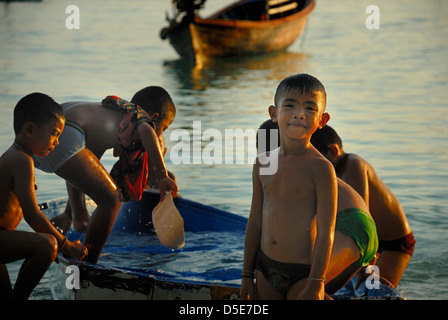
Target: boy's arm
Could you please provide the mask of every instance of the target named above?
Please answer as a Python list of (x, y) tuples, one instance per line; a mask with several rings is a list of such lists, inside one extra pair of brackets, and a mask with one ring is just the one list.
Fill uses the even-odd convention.
[(329, 163), (325, 163), (317, 168), (315, 181), (317, 201), (317, 233), (312, 256), (311, 264), (311, 268), (306, 288), (298, 298), (311, 299), (323, 299), (324, 295), (324, 288), (326, 271), (328, 266), (333, 246), (335, 224), (337, 204), (337, 180), (333, 166)]
[(66, 237), (59, 232), (51, 223), (39, 209), (35, 192), (34, 167), (34, 163), (31, 157), (20, 154), (12, 167), (12, 172), (14, 177), (15, 191), (21, 206), (24, 218), (33, 230), (37, 232), (50, 234), (56, 238), (60, 250), (64, 249), (64, 253), (68, 253), (71, 257), (82, 259), (87, 252), (85, 248), (79, 244), (67, 241)]
[(148, 154), (149, 170), (154, 172), (157, 178), (159, 184), (159, 188), (161, 195), (161, 199), (163, 199), (166, 192), (171, 192), (173, 196), (177, 195), (178, 188), (176, 182), (169, 178), (167, 170), (164, 163), (157, 136), (153, 128), (146, 122), (141, 122), (137, 127), (137, 133), (142, 144)]
[(243, 272), (241, 296), (242, 299), (247, 299), (247, 295), (252, 299), (256, 299), (255, 287), (253, 285), (253, 279), (250, 279), (255, 269), (255, 263), (259, 248), (260, 248), (261, 237), (262, 217), (263, 196), (261, 184), (259, 178), (259, 166), (258, 162), (253, 166), (252, 181), (253, 190), (251, 208), (245, 235), (245, 244), (243, 266)]
[(32, 158), (21, 154), (12, 168), (14, 178), (15, 192), (19, 200), (23, 213), (25, 221), (29, 224), (31, 228), (37, 232), (47, 233), (53, 235), (57, 240), (59, 244), (62, 244), (65, 238), (49, 221), (42, 213), (39, 209), (35, 192), (34, 165)]

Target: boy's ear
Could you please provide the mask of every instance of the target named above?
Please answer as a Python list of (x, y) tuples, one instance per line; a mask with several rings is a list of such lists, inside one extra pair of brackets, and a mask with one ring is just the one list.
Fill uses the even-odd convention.
[(329, 146), (329, 150), (332, 154), (333, 157), (336, 158), (339, 156), (340, 152), (340, 151), (337, 145), (335, 144), (333, 144)]
[(33, 122), (28, 122), (23, 125), (23, 129), (22, 129), (26, 136), (29, 137), (33, 134), (34, 124)]
[(317, 128), (321, 129), (327, 124), (330, 119), (330, 115), (326, 112), (322, 114), (320, 124), (319, 122), (319, 127)]
[(268, 111), (272, 121), (275, 123), (277, 122), (277, 108), (275, 106), (271, 105), (270, 107), (269, 105)]
[(160, 115), (159, 113), (154, 113), (150, 115), (150, 116), (152, 120), (159, 119)]

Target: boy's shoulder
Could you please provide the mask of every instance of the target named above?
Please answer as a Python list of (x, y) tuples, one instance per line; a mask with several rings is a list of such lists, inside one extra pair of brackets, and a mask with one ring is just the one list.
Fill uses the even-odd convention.
[(315, 164), (324, 165), (328, 165), (328, 164), (332, 165), (330, 161), (324, 156), (313, 146), (312, 147), (308, 149), (307, 156), (307, 157), (311, 162), (315, 161), (317, 163)]
[(15, 146), (10, 146), (0, 157), (0, 173), (3, 181), (9, 181), (9, 179), (14, 179), (14, 177), (21, 179), (31, 174), (34, 166), (33, 159), (28, 155), (22, 151), (18, 150)]
[(350, 153), (349, 155), (348, 153), (345, 162), (345, 168), (346, 170), (352, 168), (358, 168), (367, 167), (371, 168), (372, 167), (370, 163), (358, 154)]
[(256, 158), (254, 163), (254, 167), (257, 171), (256, 172), (263, 176), (264, 175), (272, 175), (276, 173), (278, 168), (278, 160), (279, 152), (280, 148), (278, 148), (273, 150), (260, 153)]
[(280, 147), (277, 147), (279, 148), (273, 150), (262, 152), (256, 157), (257, 162), (261, 164), (265, 164), (266, 163), (274, 157), (278, 157), (278, 156), (280, 152)]
[(377, 175), (376, 171), (370, 163), (366, 160), (360, 156), (356, 154), (349, 154), (345, 162), (343, 167), (338, 171), (338, 175), (345, 179), (356, 179), (356, 177), (368, 177), (369, 180), (374, 179)]
[(315, 171), (319, 172), (323, 169), (334, 171), (334, 167), (332, 163), (329, 160), (319, 153), (320, 154), (313, 156), (315, 157), (310, 157), (309, 161), (311, 166), (315, 168)]
[(313, 147), (309, 151), (307, 155), (306, 170), (310, 173), (315, 177), (334, 175), (335, 177), (335, 172), (333, 164), (329, 160)]
[(33, 164), (33, 159), (27, 154), (13, 145), (13, 146), (9, 147), (0, 157), (0, 164), (2, 167), (5, 166), (15, 167), (22, 168), (23, 166)]

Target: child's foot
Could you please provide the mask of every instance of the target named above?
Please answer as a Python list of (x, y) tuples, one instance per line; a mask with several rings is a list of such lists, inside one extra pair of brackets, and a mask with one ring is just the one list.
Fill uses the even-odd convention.
[(73, 222), (73, 226), (74, 230), (81, 233), (85, 233), (86, 230), (88, 225), (90, 216), (87, 216), (89, 217), (83, 219), (79, 219), (75, 218), (75, 219)]
[(72, 217), (65, 213), (62, 213), (54, 217), (50, 220), (51, 222), (55, 227), (59, 231), (63, 234), (65, 235), (70, 229), (72, 224)]

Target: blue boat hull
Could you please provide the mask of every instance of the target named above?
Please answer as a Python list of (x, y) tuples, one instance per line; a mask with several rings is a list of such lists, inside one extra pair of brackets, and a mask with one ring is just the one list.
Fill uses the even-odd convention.
[[(175, 197), (174, 202), (180, 213), (184, 221), (184, 227), (185, 231), (198, 232), (206, 231), (217, 232), (240, 232), (244, 233), (247, 221), (246, 218), (209, 206), (205, 205), (180, 197)], [(123, 203), (117, 215), (114, 226), (113, 231), (142, 232), (154, 232), (152, 225), (152, 210), (159, 202), (159, 193), (145, 192), (140, 201), (132, 201)]]
[[(157, 237), (154, 243), (145, 242), (143, 246), (135, 246), (129, 244), (114, 246), (109, 243), (115, 235), (126, 238), (136, 234), (151, 236), (154, 232), (151, 217), (152, 209), (159, 203), (159, 193), (145, 192), (141, 201), (132, 201), (123, 203), (118, 213), (110, 238), (103, 252), (106, 256), (118, 252), (125, 258), (143, 250), (148, 256), (179, 254), (173, 259), (172, 264), (181, 261), (182, 256), (197, 250), (207, 250), (210, 245), (206, 236), (213, 233), (222, 233), (228, 242), (209, 253), (214, 255), (223, 255), (232, 250), (237, 251), (238, 260), (237, 267), (231, 267), (213, 272), (191, 272), (180, 262), (174, 273), (166, 272), (159, 267), (148, 268), (128, 267), (123, 260), (113, 266), (101, 264), (92, 264), (59, 256), (60, 263), (50, 266), (50, 285), (54, 299), (135, 299), (157, 300), (186, 299), (190, 300), (239, 299), (239, 283), (241, 269), (244, 235), (247, 219), (229, 212), (179, 197), (175, 198), (174, 202), (184, 220), (185, 233), (198, 235), (199, 244), (188, 248), (189, 242), (186, 238), (187, 246), (180, 250), (170, 250), (157, 243)], [(401, 293), (383, 285), (380, 289), (369, 290), (363, 285), (355, 291), (355, 278), (334, 295), (334, 299), (402, 299)], [(62, 210), (66, 201), (52, 201), (43, 205), (43, 210), (49, 218)], [(67, 235), (70, 240), (83, 239), (83, 235), (71, 230)], [(76, 279), (79, 288), (74, 288), (73, 283), (74, 278), (73, 268), (80, 271)], [(218, 263), (223, 268), (222, 263)]]

